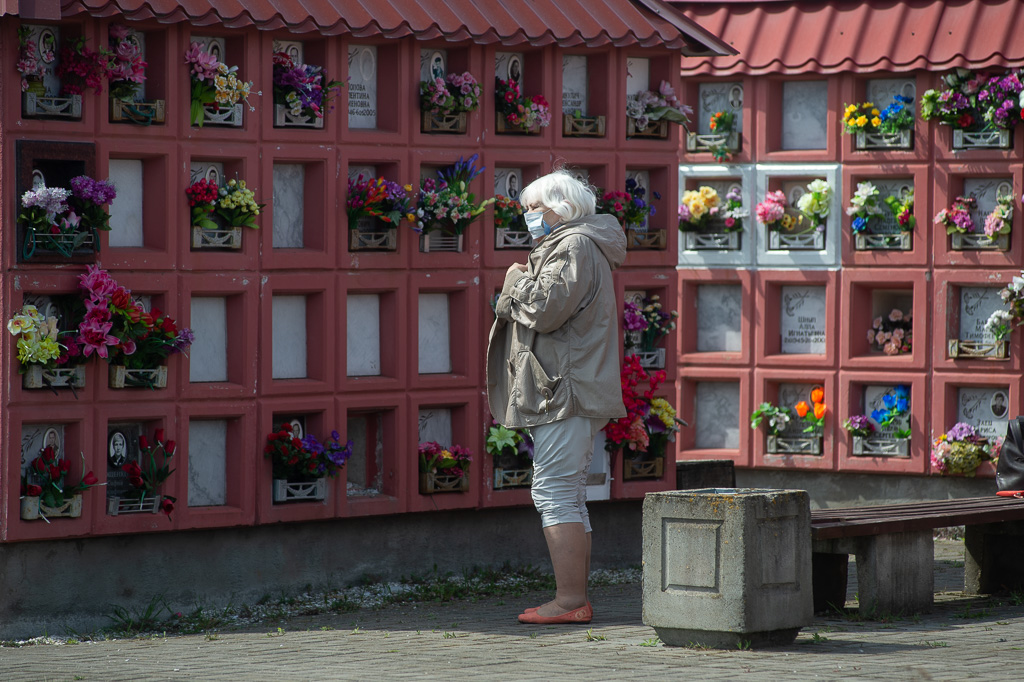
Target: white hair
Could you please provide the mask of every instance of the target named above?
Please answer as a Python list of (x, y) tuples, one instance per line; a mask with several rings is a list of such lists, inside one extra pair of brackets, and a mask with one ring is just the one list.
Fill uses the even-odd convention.
[(566, 222), (575, 220), (596, 213), (596, 196), (591, 188), (578, 180), (566, 170), (557, 170), (535, 180), (520, 192), (520, 201), (524, 208), (531, 204), (536, 203), (552, 210)]

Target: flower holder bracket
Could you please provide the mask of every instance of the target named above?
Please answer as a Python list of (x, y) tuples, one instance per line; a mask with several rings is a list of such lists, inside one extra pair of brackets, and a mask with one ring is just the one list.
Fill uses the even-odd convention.
[(129, 514), (148, 513), (158, 513), (160, 506), (161, 494), (153, 494), (147, 497), (137, 498), (134, 497), (126, 498), (114, 496), (107, 498), (107, 515), (114, 516)]
[(909, 439), (905, 438), (881, 437), (870, 437), (852, 436), (852, 455), (858, 456), (909, 457)]
[(68, 234), (42, 234), (26, 227), (22, 253), (22, 258), (27, 261), (39, 257), (55, 257), (70, 258), (76, 256), (94, 255), (99, 252), (99, 243), (95, 230), (91, 229)]
[(994, 239), (989, 237), (984, 234), (962, 233), (955, 232), (951, 234), (951, 249), (955, 251), (1009, 251), (1009, 234), (997, 235)]
[(297, 116), (292, 114), (290, 109), (287, 105), (281, 104), (274, 104), (274, 126), (279, 128), (294, 127), (316, 129), (322, 129), (324, 126), (324, 118), (315, 116), (313, 114), (301, 113)]
[(240, 250), (242, 246), (242, 228), (237, 226), (221, 229), (209, 229), (196, 226), (191, 226), (191, 246), (192, 250), (221, 249), (226, 250)]
[(740, 249), (740, 232), (721, 233), (717, 232), (688, 232), (681, 232), (684, 250), (698, 251), (709, 250), (735, 251)]
[(888, 250), (907, 251), (912, 250), (913, 247), (912, 232), (903, 232), (896, 234), (871, 234), (862, 232), (854, 234), (854, 244), (855, 250), (866, 251)]
[(420, 251), (424, 253), (437, 252), (462, 252), (464, 240), (462, 234), (452, 235), (440, 232), (441, 231), (434, 231), (426, 232), (420, 235)]
[(729, 151), (734, 153), (739, 151), (741, 147), (741, 135), (739, 131), (733, 131), (728, 133), (708, 134), (704, 134), (693, 132), (687, 132), (687, 151), (691, 153), (710, 152), (718, 148), (724, 147)]
[(314, 481), (304, 482), (294, 482), (283, 479), (273, 479), (272, 500), (275, 503), (303, 501), (321, 501), (326, 505), (327, 489), (327, 482), (325, 478), (319, 478)]
[(37, 118), (41, 117), (67, 119), (80, 119), (82, 115), (82, 96), (77, 94), (66, 97), (41, 96), (27, 91), (24, 95), (24, 103), (23, 112), (25, 117)]
[(627, 118), (627, 138), (658, 139), (668, 139), (669, 122), (664, 119), (649, 123), (644, 129), (638, 129), (636, 123), (636, 119), (631, 118)]
[(508, 469), (494, 468), (494, 481), (493, 488), (496, 490), (500, 489), (519, 488), (528, 488), (532, 486), (533, 472), (533, 467), (523, 469)]
[(524, 128), (520, 126), (513, 126), (506, 121), (505, 117), (498, 113), (496, 117), (496, 132), (499, 134), (537, 135), (541, 133), (541, 127), (539, 123), (534, 124), (531, 128)]
[(632, 354), (634, 354), (639, 358), (641, 367), (645, 369), (664, 369), (666, 361), (666, 350), (663, 348), (657, 348), (652, 350), (633, 351)]
[(667, 242), (667, 230), (663, 229), (649, 230), (639, 230), (632, 228), (627, 228), (627, 249), (632, 250), (662, 250), (666, 248)]
[(1003, 129), (995, 130), (972, 132), (954, 128), (953, 132), (952, 149), (957, 150), (988, 149), (1008, 149), (1012, 147), (1012, 138), (1011, 131)]
[(664, 456), (658, 457), (646, 461), (638, 460), (632, 460), (624, 456), (623, 459), (623, 480), (654, 479), (660, 479), (664, 471)]
[(48, 369), (38, 365), (28, 365), (23, 376), (23, 388), (28, 389), (55, 388), (84, 388), (86, 383), (85, 374), (85, 366), (80, 366)]
[(77, 494), (67, 499), (59, 507), (49, 507), (42, 504), (40, 496), (26, 496), (20, 498), (20, 519), (25, 520), (32, 520), (58, 518), (77, 518), (81, 516), (82, 510), (82, 494)]
[(216, 107), (210, 104), (203, 104), (204, 117), (203, 120), (204, 125), (209, 125), (231, 127), (242, 127), (243, 123), (243, 113), (244, 109), (243, 104), (239, 102), (229, 107)]
[(823, 250), (825, 247), (825, 232), (816, 230), (801, 234), (788, 234), (773, 230), (770, 230), (768, 234), (769, 240), (768, 250)]
[(167, 384), (167, 366), (142, 369), (129, 369), (122, 365), (109, 365), (109, 388), (113, 389), (136, 388), (149, 388), (153, 389), (166, 388)]
[(465, 476), (448, 475), (431, 472), (421, 472), (419, 476), (419, 490), (420, 494), (430, 494), (450, 492), (467, 492), (469, 489), (469, 479)]
[(767, 435), (765, 451), (770, 454), (822, 455), (822, 439), (821, 435), (797, 436)]
[(970, 341), (955, 339), (949, 339), (948, 344), (948, 354), (950, 358), (973, 359), (979, 359), (997, 361), (1008, 361), (1008, 342), (1004, 340), (990, 342)]
[(577, 117), (567, 114), (563, 114), (563, 137), (596, 137), (603, 138), (606, 134), (606, 116), (586, 117)]
[(394, 227), (383, 231), (363, 231), (359, 229), (350, 229), (350, 236), (349, 251), (395, 251), (397, 248), (397, 231)]
[(496, 228), (495, 249), (522, 249), (529, 250), (532, 245), (532, 236), (527, 232), (505, 228)]
[(161, 124), (165, 123), (165, 100), (157, 100), (150, 102), (143, 102), (127, 101), (112, 97), (111, 99), (110, 122), (124, 122), (142, 125), (149, 125), (154, 123)]
[(421, 132), (428, 134), (466, 134), (468, 123), (468, 112), (460, 112), (452, 114), (446, 114), (438, 112), (423, 111), (421, 119)]
[(893, 149), (902, 150), (913, 150), (914, 130), (908, 129), (893, 133), (886, 133), (859, 131), (855, 134), (854, 148), (858, 151), (869, 151)]

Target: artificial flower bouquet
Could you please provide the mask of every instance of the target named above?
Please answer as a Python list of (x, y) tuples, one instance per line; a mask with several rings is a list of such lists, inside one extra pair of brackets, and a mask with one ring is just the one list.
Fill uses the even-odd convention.
[(934, 219), (934, 223), (945, 228), (947, 234), (958, 233), (962, 234), (973, 233), (977, 227), (970, 213), (977, 208), (977, 200), (972, 196), (957, 196), (953, 201), (950, 207), (941, 209)]
[(851, 416), (844, 421), (842, 426), (852, 437), (867, 438), (875, 431), (874, 423), (865, 415), (859, 414)]
[(353, 453), (354, 443), (350, 440), (343, 445), (338, 431), (332, 431), (329, 438), (322, 442), (312, 434), (307, 434), (301, 438), (297, 437), (291, 425), (285, 422), (278, 430), (268, 435), (264, 451), (265, 456), (271, 459), (274, 479), (296, 482), (306, 482), (327, 477), (335, 477)]
[(820, 434), (823, 428), (828, 409), (824, 401), (824, 390), (820, 387), (814, 387), (810, 393), (811, 404), (804, 400), (797, 402), (793, 407), (777, 406), (770, 402), (762, 402), (750, 417), (750, 425), (752, 429), (757, 429), (764, 422), (768, 435), (777, 436), (788, 430), (795, 416), (804, 422), (803, 433), (812, 434)]
[(882, 395), (882, 407), (872, 410), (870, 418), (877, 430), (893, 428), (892, 437), (899, 439), (907, 439), (912, 435), (908, 424), (906, 424), (906, 419), (909, 414), (909, 387), (905, 385), (896, 385), (893, 390)]
[(852, 442), (852, 454), (856, 456), (899, 456), (904, 457), (909, 455), (909, 440), (911, 433), (907, 419), (909, 412), (909, 388), (904, 385), (898, 385), (882, 396), (880, 407), (871, 411), (870, 415), (858, 414), (850, 416), (843, 424), (844, 429), (850, 434)]
[(83, 95), (88, 87), (99, 93), (102, 89), (102, 83), (108, 76), (108, 54), (104, 50), (96, 51), (87, 47), (85, 36), (66, 40), (61, 50), (59, 62), (55, 73), (61, 82), (60, 96)]
[(912, 339), (913, 327), (912, 315), (903, 313), (900, 309), (894, 307), (888, 315), (882, 315), (875, 317), (868, 332), (868, 341), (874, 350), (880, 351), (887, 355), (906, 354), (912, 352)]
[(138, 443), (140, 452), (139, 461), (129, 460), (120, 468), (128, 475), (128, 482), (132, 489), (125, 498), (108, 498), (108, 513), (114, 515), (131, 511), (149, 511), (153, 505), (159, 505), (159, 510), (170, 518), (177, 498), (160, 493), (159, 488), (175, 470), (170, 468), (170, 461), (176, 453), (176, 441), (165, 439), (164, 429), (156, 428), (151, 445), (146, 435), (140, 435)]
[(943, 77), (943, 88), (927, 90), (921, 97), (921, 115), (924, 120), (936, 120), (941, 124), (954, 126), (963, 130), (1008, 130), (1013, 128), (1021, 117), (1021, 97), (1024, 86), (1020, 72), (1012, 70), (999, 74), (984, 72), (973, 72), (967, 69), (958, 68)]
[[(649, 217), (655, 215), (656, 209), (652, 201), (646, 200), (647, 190), (633, 178), (627, 178), (625, 185), (625, 192), (612, 191), (600, 193), (597, 199), (596, 212), (614, 215), (625, 229), (645, 229)], [(661, 196), (659, 192), (652, 191), (653, 200), (660, 200)]]
[(390, 226), (396, 226), (404, 219), (414, 222), (414, 216), (408, 194), (412, 189), (411, 185), (403, 186), (382, 177), (366, 178), (360, 174), (357, 178), (349, 178), (346, 205), (349, 229), (357, 229), (357, 223), (362, 218), (377, 218)]
[(659, 295), (655, 294), (650, 296), (645, 296), (639, 304), (627, 300), (624, 305), (623, 325), (626, 332), (626, 354), (631, 355), (637, 351), (644, 352), (653, 351), (658, 341), (675, 329), (679, 313), (674, 310), (668, 312), (664, 311)]
[(494, 223), (496, 228), (516, 232), (526, 232), (527, 230), (523, 207), (519, 201), (500, 194), (495, 196), (494, 201)]
[(674, 440), (674, 434), (679, 430), (675, 411), (668, 402), (655, 396), (656, 389), (667, 379), (664, 370), (648, 373), (641, 364), (639, 356), (631, 355), (624, 358), (620, 376), (623, 401), (627, 412), (626, 416), (609, 422), (603, 429), (606, 437), (605, 447), (608, 452), (623, 451), (624, 459), (646, 461), (664, 457), (667, 453), (667, 443)]
[(993, 335), (996, 341), (1001, 341), (1007, 338), (1014, 328), (1024, 324), (1024, 270), (1017, 276), (1013, 276), (1011, 282), (999, 292), (1001, 300), (1008, 306), (1008, 310), (996, 310), (990, 316), (985, 325), (985, 330)]
[(528, 97), (521, 94), (519, 83), (513, 79), (504, 80), (496, 77), (495, 90), (496, 107), (498, 116), (498, 132), (509, 130), (523, 132), (532, 132), (551, 124), (551, 113), (549, 104), (541, 94)]
[(300, 63), (284, 52), (277, 51), (272, 55), (273, 87), (274, 104), (283, 107), (292, 120), (275, 121), (275, 125), (282, 125), (287, 122), (300, 123), (311, 121), (317, 127), (322, 127), (322, 120), (332, 97), (336, 96), (344, 85), (343, 81), (326, 79), (323, 67)]
[(468, 159), (460, 158), (456, 163), (438, 172), (438, 179), (428, 178), (422, 182), (415, 202), (415, 221), (410, 220), (415, 231), (424, 234), (435, 230), (450, 235), (461, 235), (467, 227), (481, 215), (489, 204), (494, 203), (494, 197), (478, 203), (474, 194), (468, 191), (471, 181), (483, 172), (484, 167), (476, 168), (476, 162), (479, 155), (475, 154)]
[(17, 338), (19, 372), (24, 375), (23, 384), (25, 388), (62, 387), (78, 388), (84, 386), (85, 376), (80, 366), (85, 360), (80, 343), (77, 322), (71, 322), (72, 331), (60, 331), (58, 317), (43, 315), (34, 305), (26, 304), (8, 321), (7, 330)]
[(479, 107), (482, 88), (473, 75), (467, 71), (461, 74), (448, 74), (443, 78), (437, 78), (420, 82), (420, 106), (423, 111), (443, 116), (450, 116), (474, 111)]
[(110, 93), (113, 98), (127, 102), (134, 102), (141, 83), (146, 80), (145, 71), (147, 64), (142, 58), (141, 46), (133, 36), (132, 30), (123, 24), (114, 23), (109, 27), (109, 46), (111, 50), (108, 56), (106, 77), (110, 82)]
[(467, 448), (456, 445), (446, 447), (432, 441), (418, 444), (418, 457), (420, 477), (420, 494), (428, 494), (439, 492), (463, 492), (469, 489), (469, 468), (472, 461), (472, 452)]
[(833, 190), (825, 180), (817, 179), (807, 184), (807, 191), (798, 198), (796, 207), (800, 213), (796, 217), (786, 211), (788, 204), (785, 195), (782, 191), (769, 191), (764, 201), (756, 205), (755, 212), (759, 221), (771, 231), (788, 233), (792, 235), (800, 235), (815, 232), (824, 232), (826, 220), (830, 212)]
[(18, 30), (19, 46), (18, 59), (16, 67), (21, 76), (21, 92), (28, 92), (31, 88), (39, 95), (45, 95), (45, 88), (43, 84), (43, 79), (46, 74), (46, 63), (52, 62), (56, 56), (51, 53), (44, 55), (37, 41), (32, 39), (33, 35), (32, 29), (27, 26), (20, 26)]
[(973, 478), (979, 466), (985, 462), (998, 460), (1004, 438), (997, 438), (991, 441), (980, 436), (972, 425), (964, 422), (957, 422), (951, 429), (933, 441), (930, 459), (932, 467), (942, 475), (960, 475)]
[(257, 203), (254, 192), (247, 187), (245, 180), (230, 179), (225, 185), (218, 187), (216, 182), (204, 178), (195, 182), (185, 190), (190, 208), (191, 226), (211, 230), (221, 229), (223, 227), (245, 227), (257, 229), (256, 220), (265, 204)]
[(675, 123), (685, 126), (690, 122), (690, 118), (693, 114), (693, 109), (679, 100), (670, 84), (666, 81), (662, 81), (657, 92), (646, 90), (627, 97), (626, 112), (630, 126), (632, 130), (629, 134), (643, 133), (652, 122), (666, 121)]
[(22, 254), (25, 259), (31, 258), (37, 247), (69, 257), (76, 251), (90, 245), (98, 251), (95, 230), (110, 231), (108, 208), (116, 196), (114, 185), (108, 181), (99, 181), (83, 175), (71, 179), (72, 190), (40, 185), (24, 193), (21, 198), (22, 211), (19, 215), (19, 220), (26, 230)]
[(901, 232), (912, 232), (916, 224), (916, 220), (913, 214), (914, 197), (913, 190), (899, 196), (888, 196), (883, 201), (879, 201), (880, 193), (877, 187), (869, 181), (859, 182), (846, 210), (847, 215), (852, 217), (851, 230), (854, 234), (870, 233), (870, 221), (884, 214), (882, 203), (889, 210), (894, 217)]
[(253, 85), (252, 81), (242, 81), (237, 74), (238, 66), (230, 67), (221, 62), (202, 45), (193, 41), (185, 54), (185, 61), (190, 67), (191, 90), (190, 123), (201, 127), (209, 117), (212, 122), (240, 126), (242, 119), (231, 119), (231, 111), (236, 109), (236, 104), (242, 101), (247, 102)]
[(723, 201), (716, 190), (707, 186), (702, 186), (695, 190), (688, 190), (684, 192), (678, 209), (679, 229), (684, 232), (721, 232), (726, 233), (741, 232), (743, 228), (742, 220), (749, 215), (742, 205), (742, 196), (738, 188), (734, 187), (726, 194)]
[[(489, 429), (485, 443), (487, 453), (491, 455), (495, 472), (495, 488), (529, 484), (534, 452), (534, 443), (528, 430), (520, 428), (509, 428), (494, 422)], [(500, 476), (497, 471), (503, 472)]]
[(707, 144), (707, 148), (717, 163), (725, 162), (731, 159), (733, 149), (729, 145), (728, 141), (730, 134), (734, 131), (735, 115), (732, 111), (722, 110), (714, 113), (709, 120), (709, 128), (712, 134), (721, 138), (721, 141), (715, 141)]
[(950, 207), (941, 209), (934, 219), (934, 223), (945, 228), (947, 234), (980, 238), (982, 233), (989, 242), (995, 242), (998, 238), (1011, 232), (1014, 207), (1013, 197), (1007, 194), (997, 196), (995, 208), (986, 217), (980, 231), (971, 214), (977, 207), (977, 200), (972, 196), (957, 196)]
[(46, 446), (30, 464), (26, 476), (23, 476), (21, 486), (21, 516), (23, 520), (48, 519), (48, 517), (77, 517), (81, 515), (81, 493), (90, 488), (100, 484), (92, 471), (85, 473), (76, 485), (67, 480), (70, 474), (71, 464), (67, 459), (57, 456), (52, 446)]

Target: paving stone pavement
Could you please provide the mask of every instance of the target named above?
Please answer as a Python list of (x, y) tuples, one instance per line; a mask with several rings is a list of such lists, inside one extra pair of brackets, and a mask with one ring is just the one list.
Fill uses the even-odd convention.
[[(1024, 605), (1013, 606), (1008, 599), (963, 597), (962, 541), (936, 542), (936, 606), (930, 614), (888, 621), (862, 621), (851, 615), (836, 614), (816, 618), (790, 646), (769, 649), (720, 651), (654, 645), (655, 632), (641, 623), (640, 585), (599, 588), (592, 594), (596, 617), (590, 626), (519, 626), (514, 617), (525, 607), (538, 604), (543, 595), (504, 600), (495, 598), (439, 604), (408, 604), (344, 614), (301, 617), (213, 635), (175, 636), (0, 648), (0, 680), (260, 680), (644, 680), (687, 679), (760, 681), (821, 679), (918, 680), (1018, 680), (1024, 656)], [(850, 594), (855, 597), (856, 583), (851, 578)]]

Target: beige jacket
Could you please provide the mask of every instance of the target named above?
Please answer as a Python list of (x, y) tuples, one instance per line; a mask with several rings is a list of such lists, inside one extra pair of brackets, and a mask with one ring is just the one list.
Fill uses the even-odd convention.
[(575, 416), (615, 419), (627, 415), (621, 398), (619, 337), (620, 327), (612, 270), (622, 264), (626, 255), (625, 233), (613, 215), (592, 215), (562, 225), (544, 239), (530, 254), (527, 272), (510, 271), (496, 305), (496, 319), (490, 333), (487, 355), (487, 389), (490, 410), (496, 421), (508, 427), (536, 426)]

